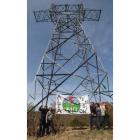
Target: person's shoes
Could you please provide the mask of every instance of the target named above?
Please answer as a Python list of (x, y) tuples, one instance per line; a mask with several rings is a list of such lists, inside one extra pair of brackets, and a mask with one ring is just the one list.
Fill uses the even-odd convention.
[(102, 128), (103, 131), (106, 129)]
[(53, 133), (52, 136), (53, 136), (57, 133)]
[(38, 132), (37, 137), (41, 137), (41, 134), (39, 133)]

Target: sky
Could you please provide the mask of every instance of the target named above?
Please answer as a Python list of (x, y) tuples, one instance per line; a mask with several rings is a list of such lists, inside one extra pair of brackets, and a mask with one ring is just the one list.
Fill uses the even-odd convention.
[(101, 14), (100, 19), (97, 23), (97, 21), (86, 21), (82, 23), (83, 28), (84, 28), (87, 35), (94, 47), (97, 53), (100, 58), (102, 63), (107, 71), (112, 82), (113, 80), (113, 1), (111, 0), (27, 0), (27, 52), (27, 92), (29, 92), (29, 90), (33, 81), (40, 63), (43, 55), (48, 43), (54, 28), (55, 27), (53, 23), (49, 22), (36, 23), (33, 12), (34, 11), (49, 9), (52, 3), (57, 4), (78, 4), (82, 3), (86, 8), (95, 9), (100, 9), (102, 10)]

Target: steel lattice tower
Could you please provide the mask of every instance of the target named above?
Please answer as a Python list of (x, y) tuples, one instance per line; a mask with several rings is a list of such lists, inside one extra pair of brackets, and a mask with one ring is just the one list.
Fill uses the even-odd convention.
[[(41, 103), (41, 102), (47, 104), (48, 98), (52, 95), (60, 94), (69, 95), (81, 95), (88, 94), (92, 93), (90, 100), (94, 98), (95, 102), (98, 102), (102, 100), (107, 100), (106, 97), (112, 99), (113, 99), (113, 93), (112, 84), (109, 78), (108, 74), (102, 64), (93, 46), (87, 36), (82, 26), (81, 25), (83, 21), (99, 21), (101, 10), (90, 9), (86, 9), (83, 4), (69, 5), (56, 5), (52, 4), (49, 10), (34, 11), (34, 15), (37, 22), (54, 22), (55, 28), (53, 32), (50, 40), (44, 54), (39, 67), (36, 75), (30, 92), (28, 95), (28, 100), (30, 96), (34, 100), (38, 100), (32, 109), (28, 113), (32, 111), (35, 107)], [(71, 86), (70, 90), (66, 90), (66, 85), (70, 85), (67, 83), (73, 83), (74, 86)], [(38, 89), (40, 85), (40, 94), (38, 94)], [(67, 44), (69, 41), (73, 43), (72, 45)]]

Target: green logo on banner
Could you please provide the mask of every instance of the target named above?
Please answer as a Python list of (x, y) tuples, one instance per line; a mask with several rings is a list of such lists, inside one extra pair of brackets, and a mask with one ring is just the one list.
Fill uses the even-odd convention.
[(78, 99), (74, 97), (66, 97), (68, 98), (64, 98), (62, 105), (64, 110), (69, 113), (75, 113), (79, 111), (80, 107), (80, 103)]

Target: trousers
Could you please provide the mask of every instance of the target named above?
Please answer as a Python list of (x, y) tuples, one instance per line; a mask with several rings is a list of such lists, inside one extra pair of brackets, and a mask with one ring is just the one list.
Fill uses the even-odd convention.
[(90, 128), (92, 131), (93, 127), (93, 121), (94, 123), (94, 124), (97, 130), (98, 128), (99, 130), (97, 123), (97, 117), (92, 115), (89, 116), (90, 124)]
[(103, 117), (102, 116), (98, 116), (99, 121), (100, 125), (100, 128), (104, 128)]
[(109, 117), (109, 115), (105, 115), (104, 117), (103, 115), (103, 123), (105, 127), (105, 121), (106, 121), (109, 128), (111, 128)]
[(41, 118), (40, 121), (39, 136), (43, 135), (41, 136), (44, 136), (46, 125), (46, 118)]
[(53, 121), (49, 121), (48, 119), (46, 126), (47, 130), (46, 132), (49, 136), (49, 126), (51, 126), (53, 135), (55, 132), (54, 125)]

